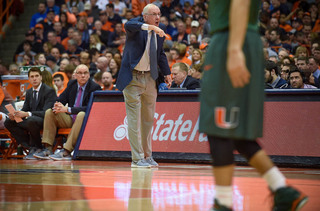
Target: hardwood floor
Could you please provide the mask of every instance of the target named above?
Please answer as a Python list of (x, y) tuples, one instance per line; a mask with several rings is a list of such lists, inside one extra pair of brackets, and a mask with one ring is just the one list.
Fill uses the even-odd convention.
[[(45, 161), (0, 160), (0, 210), (120, 210), (147, 210), (208, 210), (212, 207), (215, 190), (211, 165), (192, 164), (160, 163), (160, 167), (156, 169), (136, 169), (130, 168), (130, 162), (92, 161), (73, 161), (69, 162)], [(272, 198), (265, 182), (251, 167), (239, 166), (235, 170), (234, 188), (234, 209), (238, 211), (258, 211), (271, 210), (272, 204)], [(309, 196), (309, 202), (301, 211), (315, 211), (320, 210), (320, 169), (313, 169), (281, 168), (282, 172), (287, 176), (289, 184), (300, 189)]]

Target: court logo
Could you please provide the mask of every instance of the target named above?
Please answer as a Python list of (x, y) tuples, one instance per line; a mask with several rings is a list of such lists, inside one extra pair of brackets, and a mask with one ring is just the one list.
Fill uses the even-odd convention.
[(215, 123), (217, 127), (225, 129), (233, 129), (237, 127), (239, 123), (239, 119), (240, 109), (239, 107), (233, 107), (231, 108), (229, 118), (230, 116), (230, 121), (227, 121), (226, 118), (226, 110), (228, 110), (224, 107), (216, 107), (215, 110)]

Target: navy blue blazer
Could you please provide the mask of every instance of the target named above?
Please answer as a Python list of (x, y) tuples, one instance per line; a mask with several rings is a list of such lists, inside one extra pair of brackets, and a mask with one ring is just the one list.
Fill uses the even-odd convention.
[(83, 111), (85, 112), (90, 98), (91, 92), (93, 92), (97, 90), (101, 90), (101, 87), (90, 79), (89, 79), (85, 89), (84, 92), (83, 98), (82, 105), (81, 107), (73, 107), (75, 103), (77, 93), (78, 85), (77, 80), (70, 80), (67, 86), (67, 87), (61, 94), (58, 98), (58, 101), (62, 103), (64, 106), (67, 102), (68, 103), (68, 107), (71, 107), (71, 114), (77, 114), (81, 111)]
[[(190, 76), (187, 76), (183, 85), (182, 88), (186, 88), (188, 90), (197, 89), (195, 88), (200, 88), (200, 82), (199, 80), (194, 78)], [(178, 88), (181, 86), (178, 86), (173, 80), (171, 88)]]
[[(132, 71), (136, 66), (139, 62), (145, 50), (148, 36), (148, 30), (142, 30), (140, 26), (145, 23), (142, 17), (138, 17), (130, 20), (125, 24), (126, 35), (126, 39), (125, 48), (123, 54), (122, 62), (116, 84), (117, 88), (122, 91), (132, 80)], [(164, 75), (170, 75), (171, 73), (166, 56), (163, 49), (163, 43), (166, 37), (159, 37), (157, 34), (157, 48), (158, 70)], [(165, 31), (165, 25), (160, 23), (158, 27)]]

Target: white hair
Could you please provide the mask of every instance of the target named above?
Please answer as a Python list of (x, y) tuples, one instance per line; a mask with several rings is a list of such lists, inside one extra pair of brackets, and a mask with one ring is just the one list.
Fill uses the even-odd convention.
[(89, 71), (89, 70), (87, 66), (83, 64), (81, 64), (77, 66), (75, 70), (76, 74), (79, 69), (84, 69)]
[(157, 7), (155, 4), (151, 3), (147, 4), (144, 8), (142, 13), (143, 15), (147, 14), (150, 8), (151, 7), (155, 7), (153, 6)]

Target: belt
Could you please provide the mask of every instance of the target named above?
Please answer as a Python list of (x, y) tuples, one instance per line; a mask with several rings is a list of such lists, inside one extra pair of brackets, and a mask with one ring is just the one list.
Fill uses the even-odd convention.
[(137, 72), (135, 73), (140, 74), (150, 73), (150, 71), (141, 71), (134, 69), (133, 68), (133, 72)]

